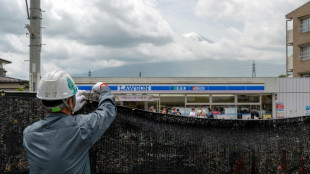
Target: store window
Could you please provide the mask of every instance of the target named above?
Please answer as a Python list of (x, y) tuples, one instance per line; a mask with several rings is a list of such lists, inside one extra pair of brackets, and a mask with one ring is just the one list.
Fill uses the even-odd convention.
[(261, 117), (260, 110), (260, 105), (256, 105), (254, 104), (252, 105), (238, 105), (237, 110), (237, 118), (240, 119), (252, 119), (251, 116), (251, 112), (255, 110), (258, 111), (260, 117)]
[(195, 109), (196, 114), (198, 114), (199, 111), (200, 113), (200, 107), (202, 107), (202, 113), (206, 114), (208, 110), (209, 107), (210, 109), (210, 105), (198, 105), (188, 104), (187, 103), (186, 108), (184, 112), (184, 116), (185, 115), (187, 116), (191, 113), (192, 109)]
[(261, 102), (259, 100), (259, 95), (238, 95), (237, 98), (237, 102), (240, 103), (257, 103)]
[(310, 31), (310, 17), (305, 18), (301, 19), (300, 28), (300, 32), (303, 33), (301, 32), (306, 32)]
[(262, 116), (264, 119), (268, 118), (272, 118), (272, 96), (271, 94), (269, 95), (262, 95), (262, 108), (261, 112)]
[(213, 105), (211, 109), (213, 110), (211, 111), (218, 112), (218, 114), (225, 114), (224, 109), (226, 107), (222, 106)]
[(212, 105), (212, 111), (217, 114), (214, 114), (215, 117), (213, 118), (224, 119), (237, 119), (237, 115), (236, 108), (234, 105)]
[(170, 113), (173, 107), (175, 107), (180, 110), (181, 113), (184, 113), (185, 99), (185, 94), (160, 94), (160, 109), (166, 108), (168, 113)]
[(234, 103), (235, 101), (234, 102), (235, 96), (233, 95), (212, 95), (212, 102), (215, 103)]
[(187, 97), (187, 103), (208, 103), (210, 102), (210, 98), (208, 94), (188, 94)]
[(116, 104), (124, 106), (129, 107), (140, 109), (147, 110), (152, 106), (156, 109), (159, 108), (159, 94), (118, 94), (116, 95), (115, 96)]
[(149, 94), (147, 95), (152, 96), (152, 101), (147, 101), (147, 110), (149, 111), (153, 111), (152, 108), (156, 111), (154, 112), (160, 112), (159, 101), (159, 94)]

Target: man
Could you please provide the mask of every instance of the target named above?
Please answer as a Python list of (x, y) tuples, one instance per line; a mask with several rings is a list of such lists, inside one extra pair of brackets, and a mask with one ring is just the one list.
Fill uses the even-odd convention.
[(178, 107), (177, 109), (177, 115), (180, 116), (182, 115)]
[(206, 111), (202, 108), (204, 107), (200, 106), (198, 112), (197, 111), (197, 116), (206, 116)]
[(256, 109), (255, 107), (251, 112), (251, 119), (254, 119), (255, 116), (258, 120), (259, 116), (259, 113)]
[(47, 116), (42, 120), (35, 123), (29, 126), (24, 130), (23, 137), (23, 144), (26, 151), (29, 164), (30, 173), (46, 174), (77, 173), (86, 174), (90, 173), (89, 148), (100, 138), (110, 125), (116, 116), (116, 109), (114, 97), (111, 93), (109, 87), (103, 83), (98, 83), (92, 87), (93, 92), (100, 93), (98, 108), (94, 112), (84, 115), (80, 115), (72, 116), (72, 113), (81, 109), (86, 102), (85, 97), (79, 94), (77, 88), (72, 79), (66, 72), (56, 70), (48, 73), (41, 79), (36, 96), (43, 101), (42, 102), (48, 112)]
[(196, 116), (195, 108), (192, 108), (191, 112), (190, 112), (189, 116), (194, 117)]
[(167, 111), (165, 107), (164, 107), (161, 112), (163, 114), (167, 114)]
[(151, 106), (150, 109), (151, 112), (156, 112), (155, 108), (153, 107), (155, 106)]
[(212, 108), (208, 108), (208, 113), (206, 115), (207, 118), (214, 118), (214, 116), (211, 109)]
[(177, 115), (177, 111), (175, 107), (173, 107), (172, 110), (171, 115)]

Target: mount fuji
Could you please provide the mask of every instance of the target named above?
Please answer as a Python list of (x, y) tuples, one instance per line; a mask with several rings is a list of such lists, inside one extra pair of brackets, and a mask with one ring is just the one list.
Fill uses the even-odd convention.
[(189, 39), (193, 41), (202, 42), (207, 42), (211, 44), (211, 43), (215, 43), (213, 41), (197, 33), (193, 32), (189, 33), (187, 33), (183, 34), (183, 37)]

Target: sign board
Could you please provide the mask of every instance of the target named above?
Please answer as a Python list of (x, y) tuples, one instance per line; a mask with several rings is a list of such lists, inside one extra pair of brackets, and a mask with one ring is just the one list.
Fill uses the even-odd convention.
[(250, 119), (251, 119), (251, 114), (243, 114), (242, 117), (242, 119), (247, 119), (245, 120)]
[(236, 113), (236, 108), (234, 107), (226, 107), (224, 108), (226, 116), (227, 114), (230, 115), (235, 115)]
[(214, 118), (221, 119), (231, 119), (231, 116), (229, 115), (218, 115)]
[(305, 106), (306, 111), (306, 115), (310, 115), (310, 106)]
[(154, 101), (159, 99), (157, 98), (152, 97), (154, 96), (149, 95), (116, 95), (115, 98), (116, 101)]
[(277, 118), (283, 118), (284, 116), (284, 104), (282, 103), (277, 103), (276, 106), (276, 112)]
[[(248, 93), (259, 92), (263, 92), (265, 88), (263, 84), (227, 84), (223, 85), (217, 84), (200, 85), (192, 84), (108, 84), (112, 92), (119, 93), (168, 93), (209, 93), (213, 92), (222, 93), (250, 92)], [(89, 91), (93, 88), (91, 87), (95, 84), (83, 84), (79, 85), (78, 83), (77, 87), (78, 85), (79, 90), (85, 90)]]
[(145, 92), (150, 91), (150, 85), (140, 84), (136, 85), (138, 84), (128, 84), (124, 85), (118, 85), (118, 91), (132, 91), (134, 92), (141, 91)]

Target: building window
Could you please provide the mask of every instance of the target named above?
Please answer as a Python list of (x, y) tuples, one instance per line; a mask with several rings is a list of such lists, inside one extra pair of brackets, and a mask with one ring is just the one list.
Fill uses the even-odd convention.
[(300, 30), (302, 34), (302, 32), (306, 32), (310, 31), (310, 17), (302, 19), (301, 18)]
[(187, 97), (187, 103), (209, 103), (209, 94), (206, 95), (202, 94), (188, 94)]
[(301, 49), (300, 52), (300, 59), (302, 60), (306, 60), (310, 59), (310, 45), (306, 45), (308, 46), (303, 46), (299, 49)]
[(301, 77), (309, 78), (310, 76), (310, 74), (301, 74)]
[(237, 97), (238, 103), (257, 103), (261, 102), (259, 100), (259, 95), (238, 95)]
[(270, 94), (266, 94), (262, 95), (262, 108), (261, 112), (262, 116), (264, 119), (267, 118), (272, 118), (272, 95)]
[(169, 114), (174, 106), (175, 107), (180, 110), (180, 111), (183, 115), (184, 111), (185, 101), (185, 94), (160, 94), (160, 105), (161, 103), (160, 109), (166, 108), (168, 112)]
[(213, 95), (212, 98), (212, 102), (215, 103), (234, 103), (234, 100), (235, 96), (233, 95)]

